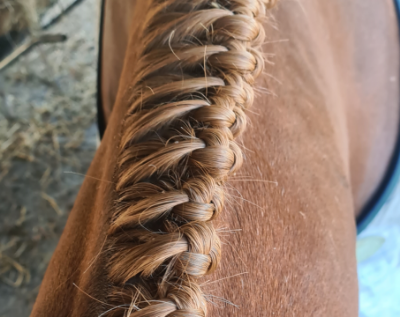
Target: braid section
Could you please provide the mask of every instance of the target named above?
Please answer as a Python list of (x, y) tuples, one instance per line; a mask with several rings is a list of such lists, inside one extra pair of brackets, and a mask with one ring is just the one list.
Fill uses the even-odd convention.
[(143, 47), (135, 74), (131, 104), (123, 124), (116, 178), (116, 199), (113, 217), (108, 234), (108, 249), (110, 254), (109, 277), (112, 287), (108, 300), (111, 308), (103, 316), (162, 317), (203, 317), (207, 315), (206, 300), (197, 280), (216, 269), (221, 257), (221, 243), (212, 222), (221, 213), (224, 203), (224, 185), (229, 175), (234, 174), (242, 164), (242, 153), (235, 140), (246, 128), (246, 110), (253, 103), (254, 95), (253, 87), (255, 79), (262, 71), (264, 61), (259, 49), (264, 40), (264, 30), (260, 21), (271, 1), (261, 0), (153, 0), (152, 9), (148, 16), (142, 36)]

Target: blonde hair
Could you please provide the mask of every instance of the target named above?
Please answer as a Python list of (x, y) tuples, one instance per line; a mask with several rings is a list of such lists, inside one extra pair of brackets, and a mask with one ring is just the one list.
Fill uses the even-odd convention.
[(253, 104), (254, 94), (253, 87), (255, 79), (262, 71), (264, 61), (259, 49), (264, 39), (264, 30), (260, 20), (273, 1), (251, 0), (154, 0), (142, 36), (143, 45), (133, 86), (133, 100), (123, 125), (117, 174), (115, 210), (108, 234), (108, 249), (110, 253), (109, 278), (113, 286), (107, 300), (114, 307), (106, 312), (107, 316), (161, 317), (166, 316), (207, 316), (206, 300), (197, 281), (200, 277), (215, 271), (221, 258), (221, 244), (212, 220), (221, 212), (224, 204), (224, 182), (242, 165), (242, 152), (234, 140), (246, 127), (245, 110)]

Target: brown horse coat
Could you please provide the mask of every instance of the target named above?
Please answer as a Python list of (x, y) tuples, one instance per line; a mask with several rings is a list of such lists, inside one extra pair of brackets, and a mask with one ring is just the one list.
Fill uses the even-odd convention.
[[(355, 215), (379, 184), (393, 149), (398, 125), (398, 63), (397, 24), (392, 1), (355, 1), (283, 0), (269, 14), (265, 27), (267, 40), (263, 48), (270, 62), (257, 83), (258, 90), (254, 105), (248, 114), (251, 123), (240, 141), (244, 149), (244, 164), (239, 173), (228, 182), (230, 196), (224, 212), (218, 221), (223, 243), (222, 261), (217, 272), (201, 281), (209, 300), (209, 316), (357, 316), (357, 282), (355, 252)], [(114, 104), (105, 135), (85, 179), (62, 237), (45, 276), (32, 316), (98, 316), (108, 308), (104, 304), (109, 286), (106, 274), (107, 253), (103, 252), (113, 204), (114, 174), (117, 158), (121, 123), (127, 109), (132, 79), (138, 52), (140, 31), (150, 6), (151, 1), (132, 1), (130, 14), (129, 44), (121, 37), (112, 37), (114, 25), (105, 32), (105, 46), (113, 48), (104, 57), (102, 74), (106, 108)], [(127, 46), (122, 68), (118, 59), (106, 59), (121, 54)]]

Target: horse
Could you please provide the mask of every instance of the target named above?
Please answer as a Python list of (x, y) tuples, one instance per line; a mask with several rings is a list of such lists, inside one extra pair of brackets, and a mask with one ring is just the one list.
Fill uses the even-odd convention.
[(31, 316), (210, 316), (358, 316), (358, 291), (356, 249), (357, 222), (382, 184), (396, 149), (399, 119), (399, 66), (398, 27), (395, 6), (392, 1), (357, 0), (351, 1), (285, 0), (157, 0), (106, 0), (104, 5), (99, 65), (100, 124), (104, 135), (74, 205), (62, 236), (45, 275)]

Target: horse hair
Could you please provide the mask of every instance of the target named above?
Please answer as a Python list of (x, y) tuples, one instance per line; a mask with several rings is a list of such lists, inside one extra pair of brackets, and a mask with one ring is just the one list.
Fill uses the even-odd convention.
[(253, 104), (254, 94), (253, 87), (255, 79), (262, 71), (264, 61), (260, 49), (264, 39), (264, 31), (261, 21), (266, 9), (274, 4), (275, 0), (154, 0), (142, 34), (142, 48), (132, 87), (132, 103), (123, 122), (115, 188), (116, 198), (108, 238), (109, 263), (108, 271), (111, 288), (108, 293), (107, 302), (114, 307), (103, 314), (109, 316), (162, 317), (198, 317), (207, 315), (206, 299), (198, 283), (198, 278), (215, 271), (221, 258), (221, 243), (212, 222), (220, 213), (224, 204), (224, 182), (242, 165), (242, 152), (234, 140), (244, 131), (246, 124), (245, 110)]

